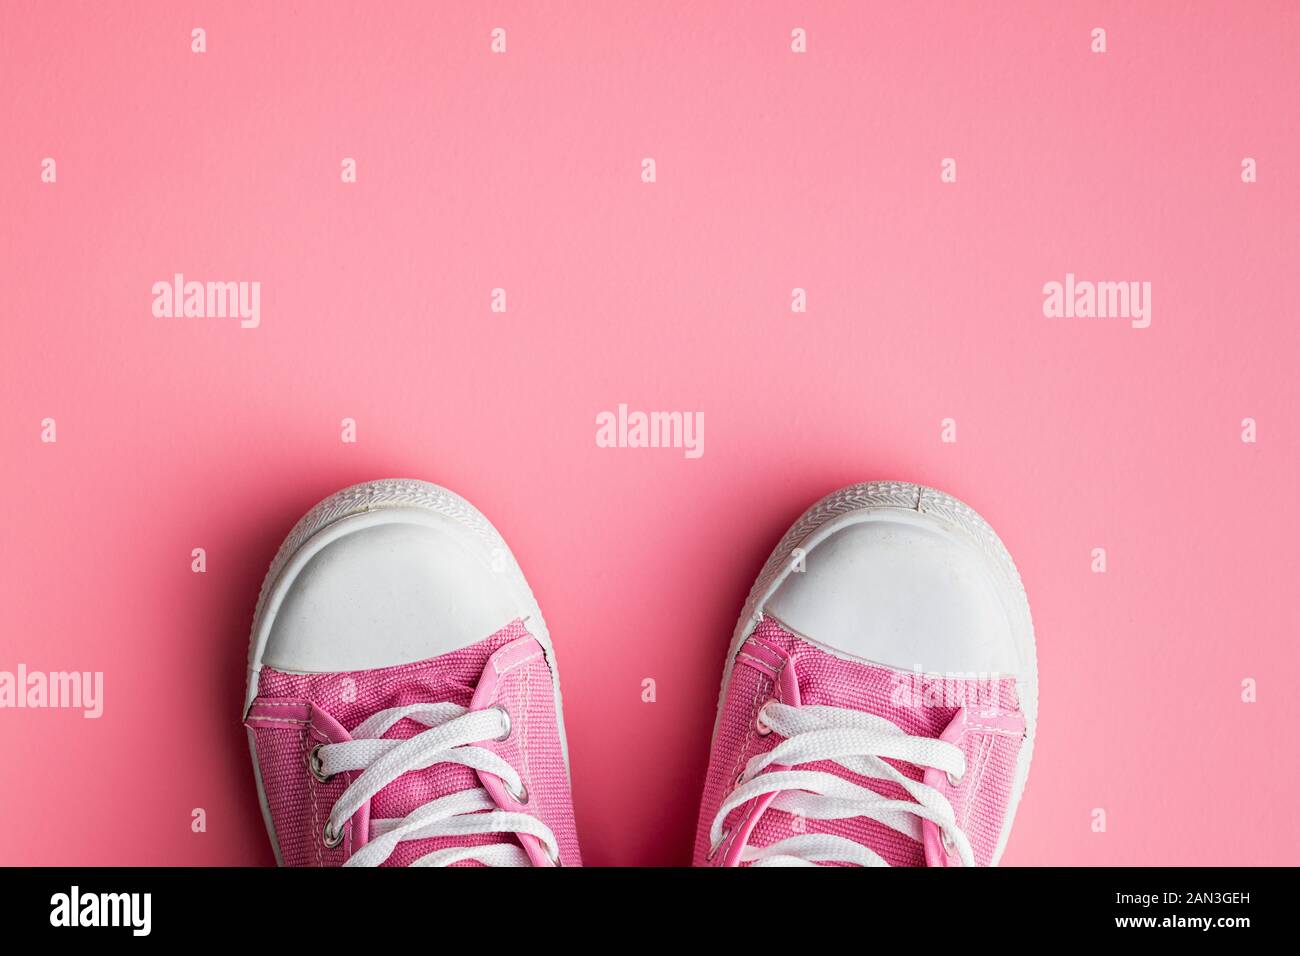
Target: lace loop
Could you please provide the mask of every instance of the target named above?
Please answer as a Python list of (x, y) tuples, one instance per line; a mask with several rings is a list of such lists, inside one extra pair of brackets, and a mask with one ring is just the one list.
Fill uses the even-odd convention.
[[(769, 807), (813, 819), (870, 818), (920, 842), (922, 819), (937, 825), (945, 846), (950, 846), (965, 867), (975, 865), (970, 842), (956, 821), (950, 800), (936, 789), (905, 775), (883, 758), (905, 761), (923, 768), (936, 768), (959, 780), (965, 771), (965, 758), (959, 747), (945, 741), (908, 734), (886, 718), (850, 709), (825, 706), (792, 707), (770, 700), (763, 708), (763, 723), (784, 739), (772, 750), (749, 759), (734, 788), (717, 812), (710, 829), (711, 847), (722, 842), (724, 821), (733, 809), (765, 794), (776, 794)], [(744, 846), (739, 859), (757, 866), (808, 865), (824, 862), (854, 863), (864, 866), (888, 865), (876, 851), (834, 834), (799, 834), (765, 847)], [(797, 768), (828, 759), (854, 774), (897, 783), (912, 799), (892, 799), (831, 773)]]
[[(339, 839), (349, 818), (383, 789), (403, 775), (442, 763), (456, 763), (500, 778), (509, 793), (525, 793), (523, 781), (511, 765), (495, 753), (475, 744), (500, 738), (509, 731), (509, 715), (502, 707), (474, 711), (449, 703), (407, 705), (378, 712), (352, 730), (353, 740), (319, 746), (313, 751), (312, 770), (327, 778), (339, 773), (362, 771), (334, 803), (323, 832)], [(371, 819), (369, 841), (349, 857), (346, 866), (378, 866), (386, 861), (400, 842), (435, 837), (455, 837), (499, 833), (536, 837), (549, 857), (558, 859), (558, 843), (550, 828), (530, 814), (500, 810), (486, 790), (479, 788), (450, 794), (424, 803), (402, 819)], [(529, 858), (522, 848), (511, 843), (440, 849), (415, 860), (414, 866), (443, 866), (471, 859), (490, 866), (529, 865)], [(405, 739), (385, 739), (381, 735), (406, 718), (430, 728)]]

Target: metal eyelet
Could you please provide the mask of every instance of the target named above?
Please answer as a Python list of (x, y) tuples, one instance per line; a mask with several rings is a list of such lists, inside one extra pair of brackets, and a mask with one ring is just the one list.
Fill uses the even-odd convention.
[(308, 767), (311, 773), (316, 780), (322, 783), (327, 783), (332, 779), (332, 775), (326, 775), (323, 771), (323, 765), (319, 753), (324, 744), (318, 744), (309, 753), (306, 759)]
[(772, 727), (764, 720), (763, 715), (769, 705), (775, 702), (775, 698), (771, 698), (763, 704), (756, 716), (754, 724), (755, 730), (759, 736), (766, 736), (772, 733)]
[(733, 785), (733, 790), (737, 789), (747, 782), (746, 779), (746, 771), (742, 770), (737, 776)]
[(954, 788), (959, 787), (964, 777), (964, 770), (963, 773), (955, 776), (950, 772), (946, 773), (947, 780), (949, 785)]
[(322, 839), (324, 846), (331, 849), (336, 847), (343, 841), (343, 832), (334, 833), (331, 826), (331, 821), (327, 819), (322, 832)]
[(510, 737), (512, 730), (512, 719), (507, 709), (502, 706), (495, 706), (491, 709), (498, 711), (503, 716), (505, 727), (504, 732), (499, 736), (494, 739), (498, 742), (503, 742)]
[(515, 791), (508, 783), (503, 780), (502, 782), (505, 787), (507, 793), (514, 802), (525, 806), (529, 800), (529, 792), (521, 778), (519, 790)]
[(723, 845), (725, 845), (730, 836), (730, 831), (724, 831), (720, 836), (717, 842), (711, 846), (706, 856), (706, 862), (712, 861)]
[(561, 867), (562, 865), (558, 848), (552, 850), (549, 846), (543, 845), (544, 851), (549, 861), (556, 867)]
[(942, 847), (946, 853), (951, 854), (955, 852), (956, 847), (955, 843), (950, 837), (947, 831), (941, 828), (940, 838)]

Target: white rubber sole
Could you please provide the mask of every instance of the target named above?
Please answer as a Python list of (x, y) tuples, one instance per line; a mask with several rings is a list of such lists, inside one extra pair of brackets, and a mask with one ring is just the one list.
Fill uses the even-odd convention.
[[(1021, 659), (1028, 662), (1028, 673), (1017, 676), (1017, 691), (1026, 720), (1026, 737), (1019, 754), (1006, 819), (990, 864), (997, 865), (1002, 856), (1028, 776), (1035, 736), (1038, 699), (1036, 651), (1028, 599), (1011, 556), (989, 524), (973, 509), (950, 495), (922, 485), (892, 481), (873, 481), (845, 487), (829, 494), (807, 509), (782, 537), (754, 583), (740, 615), (726, 659), (713, 732), (715, 742), (737, 653), (764, 615), (763, 607), (797, 563), (796, 548), (806, 553), (840, 527), (865, 515), (891, 509), (929, 515), (946, 529), (976, 546), (999, 572), (1010, 606), (1021, 616), (1015, 631)], [(866, 663), (876, 663), (856, 658), (821, 644), (819, 648), (840, 657)]]
[[(462, 497), (433, 483), (412, 479), (384, 479), (352, 485), (320, 501), (296, 523), (277, 552), (262, 583), (250, 633), (244, 718), (257, 695), (258, 676), (276, 610), (283, 595), (282, 582), (294, 565), (295, 556), (310, 548), (312, 540), (347, 518), (384, 509), (418, 509), (451, 519), (490, 551), (502, 555), (501, 583), (516, 595), (516, 601), (521, 607), (524, 626), (543, 648), (552, 675), (557, 724), (567, 775), (570, 767), (558, 671), (553, 647), (541, 610), (519, 566), (503, 537), (480, 511)], [(282, 861), (264, 790), (252, 731), (248, 735), (262, 812), (278, 863)]]

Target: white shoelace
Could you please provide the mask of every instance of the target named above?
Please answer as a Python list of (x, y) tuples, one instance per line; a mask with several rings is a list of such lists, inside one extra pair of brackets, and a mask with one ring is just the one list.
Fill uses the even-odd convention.
[[(951, 802), (936, 789), (908, 777), (881, 758), (890, 758), (947, 772), (950, 780), (958, 780), (965, 771), (965, 757), (957, 746), (937, 739), (910, 735), (889, 720), (863, 712), (828, 706), (793, 707), (770, 700), (760, 712), (760, 722), (785, 738), (769, 752), (750, 758), (734, 789), (716, 814), (710, 833), (712, 853), (716, 853), (729, 834), (723, 831), (724, 820), (733, 809), (763, 794), (776, 793), (769, 807), (812, 819), (871, 818), (920, 842), (922, 838), (921, 820), (929, 820), (940, 828), (944, 848), (956, 852), (964, 866), (975, 865), (969, 840), (957, 824)], [(825, 862), (853, 863), (864, 866), (888, 866), (878, 853), (846, 838), (830, 834), (799, 834), (764, 847), (745, 846), (739, 859), (757, 866), (810, 866)], [(825, 771), (768, 769), (772, 765), (794, 767), (828, 759), (857, 775), (891, 781), (902, 787), (915, 801), (891, 799)]]
[[(346, 772), (363, 771), (336, 800), (321, 836), (328, 845), (336, 845), (349, 818), (375, 795), (404, 774), (442, 763), (454, 763), (498, 776), (513, 798), (528, 799), (520, 775), (500, 756), (474, 743), (506, 737), (511, 729), (509, 715), (501, 707), (474, 711), (451, 703), (413, 704), (378, 712), (356, 727), (350, 741), (322, 745), (313, 752), (313, 771), (320, 779)], [(551, 829), (530, 814), (500, 810), (486, 790), (478, 787), (437, 798), (422, 805), (403, 818), (370, 819), (370, 840), (347, 859), (346, 866), (380, 866), (402, 841), (493, 833), (527, 834), (538, 839), (551, 859), (558, 860), (559, 846)], [(522, 847), (509, 842), (484, 845), (447, 848), (423, 855), (412, 866), (442, 866), (473, 859), (488, 866), (528, 866), (531, 862)], [(401, 720), (409, 718), (430, 728), (407, 739), (382, 739), (382, 735)]]

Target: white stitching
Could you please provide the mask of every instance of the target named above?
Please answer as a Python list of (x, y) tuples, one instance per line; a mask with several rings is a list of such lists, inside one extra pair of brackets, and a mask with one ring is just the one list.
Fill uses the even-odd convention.
[(977, 771), (971, 785), (968, 789), (969, 795), (962, 817), (961, 826), (962, 832), (966, 831), (970, 817), (987, 764), (993, 748), (994, 740), (989, 735), (980, 741), (982, 751), (977, 766)]
[[(727, 795), (736, 789), (734, 784), (751, 742), (756, 736), (755, 718), (761, 709), (759, 701), (766, 693), (770, 693), (769, 687), (779, 690), (777, 680), (761, 673), (751, 708), (751, 717), (748, 722), (748, 730), (729, 781), (730, 785)], [(756, 809), (759, 797), (754, 797), (748, 803), (748, 809), (717, 850), (724, 861), (740, 832), (744, 829)]]
[(493, 658), (493, 664), (494, 670), (498, 676), (503, 675), (521, 665), (529, 662), (543, 655), (543, 651), (539, 649), (528, 656), (524, 658), (510, 662), (503, 670), (499, 665), (500, 662)]
[[(519, 744), (522, 752), (524, 775), (526, 781), (531, 785), (531, 778), (529, 760), (529, 749), (527, 745), (527, 728), (531, 697), (531, 682), (525, 674), (523, 681), (524, 691), (523, 719), (521, 730), (521, 737)], [(535, 655), (528, 660), (535, 659)]]
[[(322, 845), (322, 839), (317, 838), (317, 834), (320, 830), (316, 788), (316, 781), (309, 772), (308, 777), (308, 785), (312, 803), (312, 830), (308, 835), (315, 847), (315, 853), (318, 867), (323, 866)], [(304, 749), (303, 754), (305, 760), (309, 759), (310, 751), (305, 747), (309, 743), (309, 739), (304, 731), (303, 736)]]

